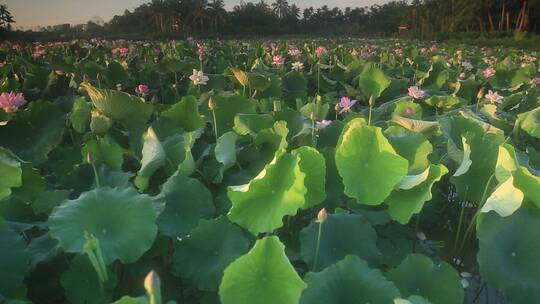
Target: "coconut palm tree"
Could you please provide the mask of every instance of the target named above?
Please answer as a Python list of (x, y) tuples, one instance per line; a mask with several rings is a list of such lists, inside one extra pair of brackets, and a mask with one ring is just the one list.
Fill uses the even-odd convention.
[(289, 7), (287, 0), (276, 0), (276, 2), (272, 3), (272, 7), (274, 12), (277, 14), (279, 19), (281, 19), (284, 14), (285, 13), (286, 13)]

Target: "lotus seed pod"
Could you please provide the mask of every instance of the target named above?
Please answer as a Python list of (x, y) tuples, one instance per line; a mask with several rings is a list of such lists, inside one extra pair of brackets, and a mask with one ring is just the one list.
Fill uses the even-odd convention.
[(92, 111), (91, 116), (91, 118), (90, 127), (93, 133), (101, 135), (106, 133), (112, 125), (112, 121), (107, 117), (103, 115), (96, 111)]

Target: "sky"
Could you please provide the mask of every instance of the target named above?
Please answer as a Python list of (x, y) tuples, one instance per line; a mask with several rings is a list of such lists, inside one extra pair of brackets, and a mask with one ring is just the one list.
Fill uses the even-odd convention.
[[(150, 0), (4, 0), (3, 3), (7, 4), (9, 10), (14, 17), (16, 22), (14, 26), (18, 28), (22, 27), (27, 28), (38, 26), (43, 26), (67, 23), (76, 24), (83, 23), (97, 16), (108, 22), (115, 15), (123, 14), (125, 9), (132, 10), (141, 4)], [(294, 3), (303, 8), (311, 6), (318, 7), (326, 4), (331, 7), (361, 7), (388, 2), (388, 0), (289, 0), (289, 3)], [(230, 9), (241, 1), (239, 0), (224, 0), (226, 4), (226, 8)], [(265, 0), (270, 4), (271, 0)]]

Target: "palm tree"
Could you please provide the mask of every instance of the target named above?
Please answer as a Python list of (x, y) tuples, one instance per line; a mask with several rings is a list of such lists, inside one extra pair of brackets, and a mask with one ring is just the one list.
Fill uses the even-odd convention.
[(199, 23), (201, 32), (204, 32), (204, 23), (205, 19), (208, 19), (208, 11), (207, 13), (208, 4), (207, 0), (195, 0), (194, 5), (194, 9), (192, 13), (193, 19), (193, 23), (195, 24)]
[(9, 11), (7, 5), (3, 4), (1, 5), (0, 6), (0, 29), (9, 30), (11, 29), (11, 23), (14, 23), (15, 21), (13, 17)]
[(287, 0), (276, 0), (276, 2), (272, 3), (272, 7), (274, 12), (277, 13), (279, 19), (281, 19), (284, 13), (288, 11), (287, 10), (289, 7)]
[(215, 33), (216, 32), (218, 32), (218, 26), (224, 24), (226, 19), (227, 12), (224, 8), (224, 1), (222, 0), (213, 0), (208, 6), (209, 10), (209, 14), (212, 20)]

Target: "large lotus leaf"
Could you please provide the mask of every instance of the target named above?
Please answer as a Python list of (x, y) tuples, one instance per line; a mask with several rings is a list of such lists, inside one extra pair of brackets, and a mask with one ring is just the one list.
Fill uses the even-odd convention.
[(441, 179), (449, 170), (443, 165), (430, 165), (429, 173), (426, 179), (419, 184), (409, 189), (398, 189), (391, 193), (391, 194), (385, 201), (389, 206), (389, 213), (392, 218), (405, 225), (410, 219), (412, 215), (420, 212), (425, 202), (432, 199), (432, 195), (431, 191), (433, 184)]
[(514, 186), (523, 192), (524, 196), (525, 196), (525, 200), (529, 201), (533, 203), (540, 208), (540, 177), (531, 174), (529, 170), (525, 167), (519, 167), (514, 173)]
[(165, 207), (157, 219), (157, 223), (162, 234), (172, 237), (177, 236), (183, 237), (196, 227), (201, 218), (211, 218), (215, 212), (212, 195), (208, 189), (199, 181), (195, 179), (182, 176), (173, 176), (164, 184), (161, 193), (154, 199), (165, 203)]
[(95, 164), (104, 164), (111, 168), (112, 170), (116, 171), (120, 171), (122, 167), (123, 161), (123, 150), (118, 144), (108, 137), (92, 139), (85, 143), (81, 150), (81, 153), (84, 159), (86, 160), (88, 154), (90, 153), (92, 157)]
[(225, 169), (227, 169), (231, 167), (235, 164), (237, 160), (236, 153), (236, 143), (238, 136), (233, 132), (231, 131), (224, 134), (220, 137), (217, 140), (214, 152), (215, 152), (215, 156), (216, 160), (222, 164)]
[(136, 129), (145, 124), (149, 119), (153, 111), (153, 107), (150, 103), (145, 103), (142, 98), (128, 94), (124, 92), (96, 88), (87, 83), (80, 84), (81, 86), (87, 93), (94, 106), (104, 115), (123, 124), (128, 129)]
[(396, 299), (394, 299), (394, 304), (431, 304), (431, 302), (420, 296), (414, 295), (412, 295), (406, 299), (400, 299), (402, 298)]
[(317, 98), (316, 102), (312, 102), (308, 103), (301, 108), (300, 111), (303, 115), (311, 120), (312, 119), (319, 121), (325, 120), (328, 114), (330, 106), (329, 103), (323, 103), (321, 98)]
[(48, 102), (36, 101), (31, 103), (26, 110), (18, 112), (16, 116), (5, 126), (0, 126), (0, 131), (1, 145), (10, 150), (25, 161), (31, 161), (34, 165), (38, 165), (42, 163), (46, 160), (48, 155), (61, 141), (65, 125), (65, 117), (61, 110), (55, 105)]
[(101, 284), (96, 271), (89, 259), (86, 255), (77, 255), (69, 264), (69, 269), (63, 273), (60, 279), (61, 284), (65, 291), (65, 296), (70, 303), (77, 304), (97, 304), (108, 303), (111, 299), (115, 280), (111, 277), (113, 277), (112, 273), (109, 273), (110, 278), (105, 284)]
[(391, 81), (381, 70), (377, 68), (372, 66), (368, 66), (362, 73), (359, 78), (359, 86), (363, 93), (367, 96), (371, 96), (377, 98), (381, 95), (384, 90), (390, 86)]
[(361, 203), (372, 205), (379, 205), (390, 194), (394, 187), (402, 178), (406, 176), (408, 169), (408, 161), (404, 158), (398, 155), (388, 141), (383, 135), (381, 128), (366, 125), (362, 119), (357, 118), (350, 121), (345, 127), (339, 139), (335, 156), (336, 164), (340, 175), (343, 179), (345, 190), (345, 194), (356, 199)]
[(420, 295), (434, 304), (461, 304), (464, 300), (464, 292), (459, 274), (452, 266), (445, 262), (435, 265), (431, 259), (423, 255), (417, 254), (411, 254), (396, 268), (388, 272), (387, 277), (399, 288), (401, 295), (407, 297), (413, 295)]
[(540, 107), (535, 109), (518, 115), (518, 119), (516, 123), (526, 132), (533, 137), (540, 138)]
[(153, 208), (151, 199), (145, 195), (140, 194), (132, 188), (114, 188), (104, 187), (82, 193), (77, 199), (64, 201), (61, 205), (55, 208), (49, 218), (48, 223), (51, 236), (59, 241), (65, 252), (84, 253), (85, 234), (92, 234), (99, 240), (105, 262), (109, 264), (118, 259), (124, 263), (130, 263), (135, 261), (151, 247), (157, 233), (157, 227), (155, 223), (156, 215)]
[(241, 135), (256, 135), (259, 131), (265, 129), (270, 128), (274, 125), (274, 120), (271, 115), (267, 114), (245, 114), (239, 113), (234, 118), (234, 131)]
[(499, 290), (511, 298), (511, 303), (531, 303), (540, 297), (540, 264), (536, 261), (540, 253), (540, 230), (536, 227), (540, 226), (540, 215), (535, 207), (528, 208), (524, 206), (510, 216), (501, 218), (497, 213), (491, 212), (481, 216), (477, 229), (477, 236), (479, 240), (479, 249), (477, 257), (480, 268), (480, 274), (490, 285)]
[[(466, 171), (458, 169), (460, 174), (452, 176), (451, 181), (456, 187), (458, 193), (461, 198), (473, 201), (478, 202), (482, 199), (485, 189), (487, 189), (487, 193), (491, 193), (497, 184), (491, 176), (495, 173), (495, 169), (498, 157), (499, 145), (497, 135), (488, 133), (480, 135), (476, 135), (469, 133), (466, 137), (467, 144), (470, 148), (470, 165), (468, 160), (464, 160), (468, 167)], [(465, 150), (465, 156), (469, 153)]]
[[(321, 231), (319, 253), (317, 262), (315, 261), (316, 255), (318, 233), (320, 224), (314, 221), (300, 232), (300, 245), (301, 257), (308, 265), (312, 271), (317, 271), (337, 262), (346, 256), (352, 254), (368, 260), (375, 260), (380, 257), (380, 253), (376, 246), (377, 235), (375, 231), (365, 217), (360, 215), (346, 214), (333, 214), (328, 216), (327, 220), (322, 224)], [(317, 264), (317, 269), (312, 268)], [(348, 237), (343, 237), (345, 233)]]
[(69, 118), (74, 130), (79, 133), (84, 133), (88, 129), (90, 121), (91, 109), (84, 97), (79, 97), (74, 101), (72, 109), (70, 113)]
[(504, 182), (498, 185), (496, 189), (493, 192), (487, 199), (485, 203), (481, 208), (481, 212), (488, 212), (492, 210), (498, 213), (500, 216), (505, 217), (510, 215), (516, 211), (521, 206), (524, 196), (523, 192), (514, 186), (514, 178), (510, 177)]
[(26, 250), (26, 244), (23, 237), (10, 229), (5, 221), (0, 216), (0, 250), (1, 254), (0, 263), (0, 294), (6, 296), (15, 291), (15, 289), (21, 285), (29, 268), (30, 262), (30, 258), (28, 253)]
[(407, 118), (419, 120), (422, 119), (423, 114), (423, 110), (420, 104), (415, 102), (411, 99), (407, 100), (405, 100), (397, 102), (396, 102), (394, 111), (393, 113), (398, 116), (407, 117)]
[[(214, 112), (217, 125), (217, 132), (219, 137), (226, 132), (231, 131), (234, 125), (234, 119), (236, 115), (241, 113), (248, 114), (256, 114), (255, 103), (254, 103), (244, 97), (236, 95), (217, 95), (212, 98), (214, 105)], [(212, 113), (210, 111), (207, 119), (213, 121)]]
[(392, 304), (394, 299), (400, 296), (399, 291), (393, 283), (387, 280), (381, 272), (377, 269), (369, 269), (367, 262), (354, 255), (348, 255), (342, 260), (318, 273), (309, 272), (305, 278), (308, 287), (303, 293), (300, 302), (302, 304), (352, 304), (385, 303)]
[(292, 151), (292, 154), (297, 156), (300, 160), (299, 163), (300, 169), (305, 175), (304, 183), (307, 189), (305, 197), (306, 202), (303, 208), (308, 208), (317, 205), (326, 199), (325, 187), (326, 167), (324, 156), (314, 148), (306, 146), (302, 147)]
[(0, 172), (2, 172), (2, 177), (0, 180), (0, 201), (11, 194), (11, 188), (18, 187), (22, 186), (22, 177), (23, 173), (20, 162), (15, 155), (14, 155), (8, 150), (0, 147)]
[(177, 103), (172, 106), (167, 110), (161, 113), (161, 117), (166, 117), (172, 120), (180, 126), (185, 130), (190, 132), (200, 128), (204, 125), (205, 122), (202, 116), (199, 114), (197, 97), (191, 96), (185, 96)]
[(306, 284), (300, 278), (286, 256), (284, 250), (284, 246), (276, 236), (270, 236), (265, 238), (258, 240), (250, 251), (233, 262), (225, 269), (223, 278), (219, 288), (219, 293), (222, 304), (251, 304), (255, 303), (262, 304), (298, 304), (302, 290), (306, 288)]
[(304, 184), (305, 180), (305, 175), (301, 170), (299, 165), (300, 159), (290, 154), (283, 153), (279, 153), (270, 164), (269, 164), (252, 180), (247, 184), (228, 188), (228, 196), (232, 203), (232, 207), (228, 215), (231, 221), (245, 228), (255, 235), (262, 232), (271, 232), (283, 225), (282, 218), (286, 215), (293, 215), (297, 213), (298, 209), (303, 207), (305, 203), (305, 196), (308, 190)]
[(404, 128), (397, 126), (391, 126), (384, 131), (384, 134), (392, 146), (398, 154), (408, 160), (409, 164), (408, 174), (417, 174), (423, 171), (429, 167), (429, 161), (427, 156), (431, 154), (433, 150), (431, 143), (426, 138), (423, 134), (410, 131)]
[(449, 73), (445, 66), (440, 60), (436, 60), (432, 65), (427, 73), (425, 78), (419, 79), (422, 86), (428, 89), (436, 91), (440, 90), (445, 85), (449, 78)]
[(136, 178), (135, 183), (139, 189), (143, 190), (147, 188), (149, 180), (153, 173), (161, 167), (166, 163), (166, 154), (164, 149), (162, 145), (152, 127), (149, 127), (144, 137), (144, 143), (142, 153), (141, 168), (140, 168)]
[(227, 218), (223, 216), (213, 220), (201, 220), (197, 228), (192, 231), (189, 235), (175, 243), (174, 264), (174, 272), (183, 278), (191, 281), (198, 289), (211, 291), (217, 290), (225, 269), (229, 264), (248, 251), (248, 241), (240, 228), (232, 224)]
[(424, 120), (414, 119), (403, 117), (399, 115), (393, 115), (391, 122), (396, 124), (404, 128), (413, 132), (428, 133), (438, 130), (439, 126), (439, 122), (429, 121)]
[(467, 103), (467, 100), (465, 100), (459, 97), (447, 95), (448, 96), (432, 96), (425, 101), (427, 105), (428, 104), (434, 107), (442, 108), (445, 109), (449, 109), (453, 108), (458, 107)]
[(296, 71), (293, 71), (289, 72), (283, 76), (283, 85), (286, 90), (291, 91), (306, 91), (308, 83), (303, 73)]

